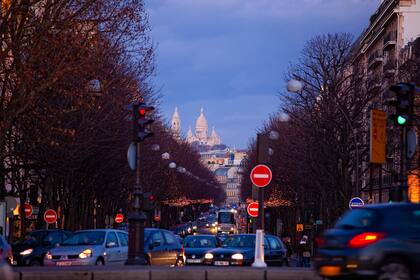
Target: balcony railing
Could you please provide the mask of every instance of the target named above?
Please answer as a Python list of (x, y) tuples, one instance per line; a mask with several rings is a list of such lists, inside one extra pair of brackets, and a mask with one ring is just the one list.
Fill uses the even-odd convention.
[(397, 33), (396, 31), (392, 31), (388, 33), (387, 33), (383, 40), (383, 48), (384, 50), (388, 50), (392, 48), (396, 45), (397, 41)]
[(388, 60), (390, 61), (386, 62), (383, 68), (383, 70), (384, 76), (389, 77), (394, 75), (396, 71), (396, 60)]
[(379, 75), (374, 75), (370, 77), (367, 82), (367, 89), (370, 91), (372, 91), (380, 89), (382, 86), (382, 81)]
[(373, 67), (383, 62), (383, 55), (382, 51), (378, 50), (377, 50), (371, 54), (368, 59), (368, 64), (369, 68)]

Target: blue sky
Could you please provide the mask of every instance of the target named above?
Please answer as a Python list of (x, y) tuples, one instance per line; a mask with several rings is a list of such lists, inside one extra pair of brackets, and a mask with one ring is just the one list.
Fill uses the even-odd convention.
[(226, 145), (246, 148), (250, 140), (269, 115), (280, 108), (279, 94), (284, 91), (285, 83), (283, 78), (288, 66), (296, 60), (305, 42), (313, 36), (318, 34), (340, 32), (348, 32), (357, 36), (368, 24), (369, 18), (379, 4), (380, 0), (146, 0), (146, 8), (149, 14), (153, 40), (157, 46), (156, 55), (157, 74), (153, 81), (155, 86), (163, 96), (161, 103), (161, 111), (169, 121), (176, 105), (179, 109), (184, 135), (190, 124), (194, 129), (195, 121), (203, 106), (210, 128), (214, 126)]

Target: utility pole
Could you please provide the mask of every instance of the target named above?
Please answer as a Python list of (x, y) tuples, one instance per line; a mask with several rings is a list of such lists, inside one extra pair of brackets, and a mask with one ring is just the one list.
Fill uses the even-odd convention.
[(147, 130), (146, 126), (154, 122), (154, 119), (146, 119), (146, 114), (154, 110), (152, 106), (147, 106), (143, 103), (136, 103), (129, 106), (132, 110), (133, 130), (133, 140), (136, 144), (136, 177), (132, 192), (132, 206), (128, 216), (129, 230), (128, 258), (124, 265), (146, 265), (147, 263), (144, 256), (144, 224), (146, 220), (146, 216), (143, 210), (143, 197), (142, 188), (140, 182), (141, 171), (140, 166), (141, 144), (146, 138), (150, 137), (154, 134)]

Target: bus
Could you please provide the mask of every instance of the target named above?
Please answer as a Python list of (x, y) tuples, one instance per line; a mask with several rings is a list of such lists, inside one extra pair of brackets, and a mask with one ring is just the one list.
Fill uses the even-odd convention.
[(233, 209), (220, 209), (217, 213), (217, 233), (219, 234), (223, 234), (225, 233), (230, 234), (234, 234), (238, 233), (238, 229), (237, 224), (238, 217), (237, 210)]

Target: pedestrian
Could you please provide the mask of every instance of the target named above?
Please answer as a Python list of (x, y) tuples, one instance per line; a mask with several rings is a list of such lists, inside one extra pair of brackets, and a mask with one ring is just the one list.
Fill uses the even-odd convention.
[(303, 236), (298, 246), (298, 249), (300, 266), (305, 267), (310, 267), (310, 258), (311, 256), (310, 247), (307, 235), (303, 235)]
[(287, 236), (283, 238), (283, 242), (287, 251), (286, 252), (285, 259), (284, 259), (286, 267), (290, 267), (290, 262), (293, 251), (292, 252), (291, 238), (288, 236)]

